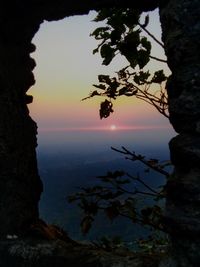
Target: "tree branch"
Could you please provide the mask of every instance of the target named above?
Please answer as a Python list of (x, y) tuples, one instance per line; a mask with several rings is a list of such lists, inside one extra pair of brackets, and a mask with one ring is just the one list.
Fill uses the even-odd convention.
[(111, 149), (122, 154), (128, 155), (132, 157), (130, 158), (126, 158), (132, 161), (137, 161), (137, 160), (141, 162), (148, 167), (163, 175), (167, 177), (169, 177), (170, 174), (164, 170), (160, 168), (156, 165), (153, 165), (149, 163), (150, 162), (146, 160), (140, 155), (136, 155), (133, 151), (133, 153), (128, 150), (124, 147), (122, 145), (122, 150), (117, 149), (113, 147), (111, 147)]
[(164, 44), (162, 43), (152, 34), (140, 23), (138, 21), (138, 24), (151, 38), (164, 49)]
[(160, 62), (167, 63), (167, 60), (164, 60), (150, 55), (149, 57), (152, 59), (153, 59)]
[[(127, 173), (126, 175), (133, 180), (135, 180), (139, 182), (150, 191), (152, 192), (155, 197), (156, 194), (156, 196), (160, 195), (158, 191), (157, 193), (157, 191), (153, 189), (144, 182), (138, 177), (136, 177), (136, 178), (131, 175)], [(140, 192), (138, 191), (137, 191), (138, 193)]]

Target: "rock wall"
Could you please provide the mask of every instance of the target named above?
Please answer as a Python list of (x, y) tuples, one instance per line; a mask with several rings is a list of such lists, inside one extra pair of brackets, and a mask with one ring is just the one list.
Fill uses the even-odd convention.
[[(0, 107), (0, 239), (4, 239), (9, 234), (13, 234), (22, 235), (33, 221), (38, 218), (38, 204), (42, 188), (42, 184), (38, 175), (35, 149), (37, 145), (36, 135), (37, 133), (37, 124), (30, 118), (27, 104), (31, 102), (33, 97), (26, 95), (27, 90), (35, 83), (34, 77), (32, 73), (35, 63), (29, 54), (35, 50), (35, 46), (31, 42), (33, 34), (38, 30), (39, 24), (32, 22), (25, 11), (17, 12), (17, 7), (3, 10), (1, 5), (0, 18)], [(30, 19), (30, 24), (26, 21)]]
[[(119, 6), (130, 5), (130, 1), (123, 0), (78, 0), (70, 2), (65, 0), (16, 0), (10, 1), (2, 0), (0, 14), (0, 128), (0, 239), (5, 239), (8, 234), (22, 236), (33, 222), (38, 219), (38, 203), (42, 189), (42, 184), (38, 175), (35, 148), (37, 144), (36, 136), (37, 132), (37, 127), (34, 121), (30, 118), (27, 104), (33, 99), (25, 94), (35, 81), (32, 72), (36, 62), (29, 55), (35, 49), (31, 42), (34, 35), (38, 30), (40, 25), (44, 19), (51, 21), (61, 19), (67, 16), (78, 14), (87, 14), (90, 10), (104, 6)], [(200, 58), (199, 42), (200, 28), (199, 17), (200, 13), (199, 0), (141, 0), (132, 2), (131, 6), (146, 10), (152, 10), (160, 4), (160, 14), (162, 25), (163, 37), (169, 66), (173, 72), (168, 84), (170, 121), (179, 135), (170, 141), (171, 158), (175, 166), (174, 172), (167, 184), (166, 224), (172, 238), (172, 252), (174, 260), (173, 266), (183, 267), (198, 266), (200, 257), (199, 253), (200, 249), (199, 241), (200, 227), (200, 136), (200, 95), (199, 84), (200, 70), (199, 66)], [(5, 247), (1, 243), (0, 248)]]
[(160, 9), (160, 15), (166, 54), (168, 59), (168, 64), (172, 72), (167, 88), (169, 97), (169, 103), (170, 121), (178, 134), (176, 137), (171, 140), (169, 144), (172, 163), (176, 166), (167, 184), (166, 224), (172, 239), (172, 253), (175, 260), (173, 266), (183, 267), (198, 266), (200, 261), (200, 244), (199, 240), (200, 232), (200, 126), (200, 49), (200, 2), (197, 0), (171, 0), (169, 1), (164, 1), (163, 5)]

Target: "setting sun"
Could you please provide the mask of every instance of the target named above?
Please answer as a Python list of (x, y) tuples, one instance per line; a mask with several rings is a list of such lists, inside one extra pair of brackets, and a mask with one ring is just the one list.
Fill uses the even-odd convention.
[(110, 131), (111, 130), (113, 131), (117, 129), (116, 125), (111, 125), (110, 127)]

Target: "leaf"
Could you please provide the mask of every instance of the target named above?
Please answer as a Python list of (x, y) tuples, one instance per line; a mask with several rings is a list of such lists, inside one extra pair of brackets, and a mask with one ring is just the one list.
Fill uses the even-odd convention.
[(124, 87), (120, 89), (118, 93), (120, 95), (118, 96), (123, 95), (127, 92), (127, 89), (128, 91), (127, 87)]
[(108, 57), (103, 60), (102, 65), (108, 66), (111, 62), (114, 56), (112, 57)]
[(100, 53), (101, 57), (104, 58), (108, 55), (106, 54), (109, 54), (111, 50), (109, 45), (108, 44), (104, 44), (101, 46)]
[(105, 65), (109, 65), (110, 61), (111, 62), (115, 55), (114, 51), (115, 51), (109, 44), (105, 44), (101, 46), (100, 53), (102, 58), (104, 58), (103, 63), (101, 64)]
[(116, 42), (121, 40), (122, 32), (118, 29), (116, 29), (112, 31), (110, 35), (111, 43), (112, 45), (116, 44)]
[(137, 30), (133, 32), (132, 32), (129, 34), (124, 38), (124, 42), (120, 44), (118, 48), (122, 55), (124, 55), (129, 62), (132, 68), (135, 68), (138, 63), (137, 60), (138, 56), (138, 52), (137, 49), (140, 43), (140, 32), (141, 31)]
[(97, 22), (102, 21), (106, 19), (110, 14), (110, 12), (111, 14), (110, 9), (106, 8), (102, 8), (99, 12), (98, 10), (98, 13), (94, 20), (92, 21)]
[(94, 37), (98, 36), (108, 30), (109, 30), (109, 27), (100, 27), (96, 29), (89, 35), (94, 36), (96, 36)]
[(145, 18), (144, 24), (142, 26), (145, 28), (149, 23), (149, 15), (146, 15)]
[(101, 103), (99, 112), (101, 120), (102, 118), (106, 118), (109, 117), (110, 113), (113, 113), (114, 112), (112, 106), (113, 108), (113, 105), (110, 101), (106, 100), (105, 101)]
[(144, 71), (140, 71), (139, 74), (135, 74), (134, 77), (134, 82), (139, 85), (141, 85), (145, 83), (148, 83), (148, 79), (150, 75), (149, 71), (143, 72)]
[(124, 38), (124, 41), (127, 45), (127, 49), (128, 47), (133, 49), (138, 47), (138, 46), (140, 43), (140, 30), (135, 30), (137, 31), (134, 31), (130, 33)]
[(128, 44), (124, 43), (125, 44), (121, 44), (119, 50), (124, 57), (125, 55), (125, 57), (130, 64), (130, 66), (134, 69), (136, 67), (137, 63), (137, 50), (133, 47), (131, 46), (130, 48)]
[(150, 55), (148, 51), (141, 49), (138, 51), (138, 59), (137, 57), (138, 61), (138, 64), (141, 70), (142, 68), (143, 70), (144, 66), (146, 66), (150, 59), (149, 56)]
[(162, 82), (167, 80), (167, 77), (165, 75), (163, 70), (160, 70), (155, 72), (153, 77), (151, 81), (153, 83), (160, 83), (158, 84), (162, 83)]
[(124, 68), (122, 69), (121, 70), (117, 72), (118, 78), (123, 80), (127, 78), (127, 73), (126, 73)]
[(109, 75), (98, 75), (98, 78), (99, 82), (105, 83), (110, 85), (111, 84), (111, 80)]
[(152, 214), (153, 210), (153, 208), (149, 207), (142, 209), (141, 212), (142, 216), (146, 218), (147, 218)]
[(97, 53), (98, 53), (99, 49), (97, 48), (93, 50), (93, 55)]
[(110, 57), (113, 53), (113, 49), (109, 46), (111, 45), (105, 44), (103, 45), (102, 46), (100, 51), (101, 57), (105, 58), (108, 57)]
[(96, 215), (98, 211), (98, 206), (96, 202), (90, 202), (88, 206), (88, 210), (87, 210), (89, 214)]
[(115, 14), (109, 18), (108, 19), (107, 24), (109, 25), (114, 29), (116, 29), (120, 31), (121, 33), (121, 34), (125, 32), (126, 30), (126, 28), (123, 23), (121, 14), (117, 15), (118, 14)]
[(141, 43), (144, 48), (150, 53), (151, 49), (151, 42), (149, 41), (148, 40), (146, 37), (142, 37), (141, 39)]
[(86, 216), (82, 219), (81, 224), (81, 229), (83, 234), (87, 234), (91, 228), (92, 224), (93, 220), (94, 221), (93, 217), (88, 215), (89, 216)]
[(138, 24), (141, 12), (139, 10), (133, 9), (135, 10), (131, 9), (128, 9), (125, 16), (124, 17), (124, 22), (127, 27), (132, 28)]
[(96, 91), (93, 91), (90, 95), (90, 97), (98, 96), (101, 95), (97, 92), (99, 91), (94, 90)]

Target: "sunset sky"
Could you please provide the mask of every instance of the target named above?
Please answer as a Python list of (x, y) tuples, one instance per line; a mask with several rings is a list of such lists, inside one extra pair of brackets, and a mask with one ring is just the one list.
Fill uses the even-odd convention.
[[(32, 42), (36, 45), (37, 49), (31, 56), (36, 60), (37, 65), (34, 71), (36, 83), (28, 92), (34, 96), (34, 102), (29, 106), (33, 119), (37, 121), (39, 127), (39, 131), (54, 131), (80, 129), (80, 130), (91, 129), (95, 130), (102, 129), (107, 129), (114, 130), (128, 128), (135, 128), (168, 127), (169, 123), (167, 119), (162, 116), (150, 106), (140, 101), (136, 101), (133, 97), (129, 98), (123, 97), (115, 102), (114, 106), (115, 112), (107, 119), (100, 120), (98, 112), (99, 108), (99, 104), (104, 98), (94, 98), (90, 100), (82, 101), (80, 100), (88, 95), (94, 88), (91, 84), (98, 83), (97, 78), (98, 74), (112, 74), (126, 64), (126, 60), (120, 56), (113, 61), (109, 67), (100, 65), (102, 61), (99, 55), (93, 55), (92, 50), (97, 47), (97, 42), (89, 34), (100, 25), (91, 21), (95, 16), (95, 12), (91, 12), (88, 16), (76, 16), (55, 22), (44, 22)], [(149, 29), (160, 39), (160, 25), (157, 12), (151, 13)], [(153, 61), (149, 66), (150, 70), (157, 70), (162, 68), (166, 68), (165, 64)], [(162, 50), (157, 44), (153, 48), (152, 55), (165, 58)]]

